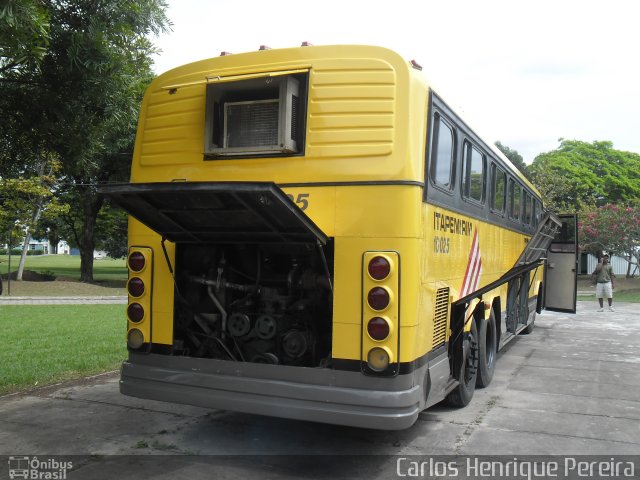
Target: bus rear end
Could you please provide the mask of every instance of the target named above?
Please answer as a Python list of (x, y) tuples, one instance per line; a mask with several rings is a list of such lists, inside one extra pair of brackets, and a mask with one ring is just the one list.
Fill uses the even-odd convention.
[[(426, 362), (416, 362), (416, 353), (428, 351), (425, 328), (417, 322), (421, 233), (423, 141), (410, 141), (410, 121), (425, 124), (427, 86), (415, 80), (408, 64), (388, 50), (369, 47), (306, 47), (226, 56), (181, 67), (157, 78), (148, 90), (142, 106), (130, 184), (105, 188), (106, 193), (131, 214), (129, 229), (128, 334), (129, 358), (122, 367), (121, 392), (127, 395), (221, 409), (372, 428), (397, 429), (412, 425), (427, 399)], [(409, 105), (409, 88), (420, 101), (415, 113)], [(425, 128), (412, 128), (423, 138)]]

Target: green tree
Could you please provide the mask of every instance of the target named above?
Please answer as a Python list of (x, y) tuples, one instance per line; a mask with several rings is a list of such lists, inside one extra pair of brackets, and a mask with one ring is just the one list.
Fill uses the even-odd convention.
[(640, 253), (640, 202), (633, 205), (622, 206), (613, 204), (607, 204), (601, 207), (591, 209), (582, 214), (579, 224), (579, 241), (583, 251), (592, 253), (597, 255), (603, 251), (611, 255), (616, 255), (626, 259), (629, 265), (627, 272), (628, 277), (632, 275), (632, 266), (638, 266), (638, 257)]
[(111, 258), (119, 258), (126, 257), (128, 249), (127, 237), (128, 229), (128, 216), (126, 212), (119, 208), (106, 203), (101, 210), (98, 216), (96, 224), (96, 245), (98, 250), (104, 250)]
[(623, 204), (640, 197), (640, 154), (615, 150), (611, 141), (597, 141), (590, 143), (574, 140), (560, 139), (560, 146), (555, 150), (537, 155), (529, 169), (532, 175), (532, 181), (541, 192), (547, 204), (567, 212), (578, 212), (596, 206), (602, 206), (606, 204)]
[(2, 207), (0, 213), (0, 224), (13, 225), (23, 234), (16, 238), (23, 238), (22, 253), (18, 264), (17, 281), (22, 280), (26, 256), (32, 236), (38, 225), (39, 220), (43, 217), (50, 219), (57, 217), (66, 210), (69, 206), (60, 204), (53, 195), (56, 182), (55, 174), (58, 164), (53, 158), (43, 158), (37, 175), (12, 179), (1, 179), (0, 184), (0, 190), (2, 198)]
[(496, 141), (495, 146), (507, 157), (526, 178), (530, 179), (530, 173), (527, 166), (524, 161), (522, 156), (516, 150), (504, 145), (500, 141)]
[(38, 0), (4, 0), (0, 9), (0, 74), (23, 69), (30, 69), (37, 68), (46, 52), (48, 43), (49, 20), (48, 11), (43, 2)]
[(93, 260), (95, 224), (104, 199), (97, 193), (97, 184), (127, 180), (139, 105), (143, 93), (152, 76), (150, 55), (156, 51), (148, 37), (168, 29), (169, 23), (165, 15), (166, 3), (161, 0), (77, 0), (73, 1), (41, 0), (48, 16), (47, 49), (38, 67), (6, 69), (0, 77), (3, 88), (10, 85), (16, 95), (0, 104), (11, 119), (12, 130), (28, 133), (57, 155), (61, 163), (59, 196), (71, 207), (64, 218), (81, 253), (81, 281), (93, 281)]

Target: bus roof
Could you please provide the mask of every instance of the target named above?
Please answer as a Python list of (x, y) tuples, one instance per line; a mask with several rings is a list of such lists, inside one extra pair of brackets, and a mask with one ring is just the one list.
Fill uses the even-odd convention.
[[(409, 80), (418, 82), (428, 89), (429, 83), (420, 66), (412, 61), (406, 60), (396, 52), (385, 47), (361, 45), (334, 45), (312, 46), (304, 45), (299, 47), (268, 50), (263, 49), (237, 54), (222, 52), (221, 56), (198, 61), (177, 67), (162, 74), (154, 80), (155, 87), (165, 91), (206, 83), (217, 75), (232, 79), (236, 74), (245, 77), (247, 65), (253, 65), (252, 72), (271, 71), (278, 68), (288, 70), (293, 64), (310, 67), (314, 59), (336, 58), (339, 63), (346, 65), (346, 61), (365, 64), (366, 60), (375, 58), (389, 62), (396, 71), (403, 70)], [(483, 141), (484, 146), (503, 162), (517, 178), (537, 195), (538, 191), (531, 183), (493, 143), (488, 142), (471, 128), (459, 112), (447, 105), (476, 136)]]

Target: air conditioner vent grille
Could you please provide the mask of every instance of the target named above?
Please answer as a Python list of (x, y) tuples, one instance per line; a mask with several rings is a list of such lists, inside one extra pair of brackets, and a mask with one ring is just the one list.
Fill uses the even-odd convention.
[(255, 147), (276, 145), (278, 142), (279, 100), (265, 100), (261, 101), (228, 103), (224, 106), (226, 110), (226, 148), (241, 147)]
[(433, 344), (434, 349), (439, 347), (445, 343), (446, 339), (446, 330), (448, 322), (449, 310), (450, 303), (449, 302), (449, 287), (443, 288), (437, 290), (436, 295), (434, 321)]
[(292, 94), (292, 100), (291, 123), (291, 134), (290, 138), (295, 141), (297, 140), (298, 130), (298, 96)]

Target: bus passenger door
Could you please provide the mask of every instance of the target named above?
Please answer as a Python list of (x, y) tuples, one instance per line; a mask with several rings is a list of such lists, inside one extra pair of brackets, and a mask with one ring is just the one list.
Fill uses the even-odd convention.
[(578, 258), (577, 237), (577, 215), (559, 215), (562, 225), (548, 249), (545, 268), (544, 291), (544, 306), (547, 310), (576, 313), (577, 277), (577, 262)]

